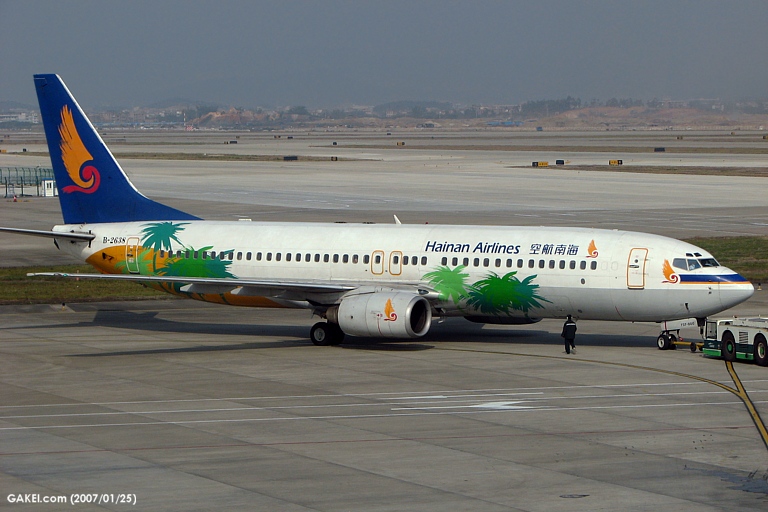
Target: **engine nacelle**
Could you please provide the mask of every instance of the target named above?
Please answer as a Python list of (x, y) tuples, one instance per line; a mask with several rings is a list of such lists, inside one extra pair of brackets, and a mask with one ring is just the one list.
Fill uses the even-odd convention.
[(424, 297), (411, 293), (399, 291), (379, 292), (349, 296), (343, 299), (338, 307), (336, 320), (343, 331), (353, 336), (395, 338), (413, 338), (422, 336), (427, 333), (431, 325), (432, 315), (430, 304)]

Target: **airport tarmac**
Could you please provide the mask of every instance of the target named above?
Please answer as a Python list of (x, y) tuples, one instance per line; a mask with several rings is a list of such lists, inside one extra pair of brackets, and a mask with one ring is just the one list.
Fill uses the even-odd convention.
[[(768, 505), (768, 449), (740, 397), (724, 363), (684, 349), (663, 352), (655, 349), (656, 325), (580, 321), (576, 355), (563, 354), (559, 320), (515, 327), (479, 326), (456, 318), (436, 325), (425, 338), (395, 342), (354, 339), (339, 347), (314, 347), (307, 339), (312, 320), (307, 312), (232, 308), (180, 300), (154, 301), (0, 307), (0, 507), (12, 510), (55, 510), (54, 504), (10, 504), (8, 494), (131, 496), (143, 510), (526, 510), (765, 510)], [(764, 178), (660, 175), (522, 167), (529, 154), (482, 151), (449, 151), (355, 150), (356, 162), (233, 162), (122, 160), (122, 165), (143, 193), (209, 219), (391, 221), (395, 213), (405, 222), (595, 226), (642, 230), (679, 237), (768, 233)], [(2, 225), (47, 229), (61, 219), (55, 199), (29, 198), (1, 204)], [(0, 254), (2, 265), (33, 261), (49, 264), (61, 262), (50, 241), (4, 236)], [(757, 410), (768, 419), (768, 371), (750, 364), (733, 365)], [(727, 314), (752, 315), (768, 312), (768, 291), (762, 291)], [(76, 508), (123, 510), (131, 505), (104, 503)], [(35, 158), (0, 155), (2, 167)], [(298, 141), (307, 153), (317, 153), (316, 141)], [(237, 151), (266, 152), (242, 143)]]

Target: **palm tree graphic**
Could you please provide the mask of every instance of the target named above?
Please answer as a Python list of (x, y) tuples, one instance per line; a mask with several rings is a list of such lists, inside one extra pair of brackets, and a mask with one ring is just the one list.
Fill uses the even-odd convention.
[(439, 266), (435, 271), (425, 274), (424, 277), (434, 288), (439, 294), (441, 300), (451, 300), (457, 305), (467, 294), (465, 282), (469, 274), (462, 272), (465, 267), (464, 265), (460, 265), (452, 270), (447, 266)]
[(157, 271), (157, 255), (160, 250), (172, 251), (172, 242), (183, 245), (176, 235), (177, 232), (182, 231), (187, 223), (159, 222), (157, 223), (147, 224), (142, 231), (142, 246), (153, 248), (153, 270)]
[(537, 275), (531, 275), (520, 281), (516, 276), (517, 271), (513, 271), (502, 276), (495, 273), (490, 273), (484, 278), (474, 283), (471, 287), (467, 304), (473, 307), (482, 313), (495, 315), (510, 314), (512, 310), (522, 311), (527, 314), (530, 309), (542, 307), (539, 301), (550, 302), (537, 294), (538, 284), (530, 284)]

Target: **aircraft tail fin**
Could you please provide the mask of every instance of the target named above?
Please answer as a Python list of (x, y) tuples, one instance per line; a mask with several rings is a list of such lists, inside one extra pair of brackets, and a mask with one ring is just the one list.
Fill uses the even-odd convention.
[(70, 224), (138, 221), (153, 220), (199, 220), (194, 216), (148, 199), (134, 187), (59, 76), (54, 74), (35, 74), (34, 80), (58, 191), (64, 222)]

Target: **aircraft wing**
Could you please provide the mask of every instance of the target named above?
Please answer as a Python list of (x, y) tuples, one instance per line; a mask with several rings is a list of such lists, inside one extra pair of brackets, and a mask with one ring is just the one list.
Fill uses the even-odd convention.
[[(276, 280), (253, 280), (245, 279), (192, 277), (176, 276), (162, 276), (156, 275), (150, 276), (135, 274), (93, 274), (49, 272), (29, 273), (28, 277), (57, 277), (87, 279), (98, 279), (130, 281), (144, 283), (150, 282), (161, 283), (177, 283), (196, 286), (200, 288), (200, 293), (212, 293), (208, 291), (202, 291), (202, 287), (213, 287), (230, 290), (240, 287), (249, 288), (259, 288), (277, 290), (299, 290), (312, 293), (344, 292), (352, 290), (358, 287), (357, 285), (307, 281), (308, 282), (299, 282)], [(195, 292), (198, 290), (189, 290)]]
[[(278, 297), (290, 300), (307, 300), (306, 295), (329, 294), (342, 294), (365, 287), (369, 289), (379, 287), (392, 288), (391, 284), (381, 283), (367, 283), (314, 281), (310, 280), (304, 282), (284, 280), (224, 278), (188, 277), (180, 276), (150, 276), (135, 274), (93, 274), (50, 272), (28, 273), (28, 277), (56, 277), (86, 279), (97, 279), (129, 281), (143, 283), (178, 283), (183, 285), (179, 291), (190, 293), (213, 293), (218, 294), (230, 292), (242, 296), (259, 296)], [(416, 283), (409, 285), (400, 284), (397, 288), (409, 289), (428, 299), (433, 299), (437, 297), (437, 292)]]

